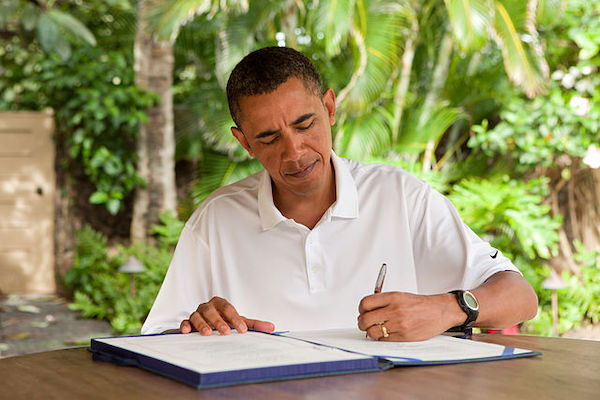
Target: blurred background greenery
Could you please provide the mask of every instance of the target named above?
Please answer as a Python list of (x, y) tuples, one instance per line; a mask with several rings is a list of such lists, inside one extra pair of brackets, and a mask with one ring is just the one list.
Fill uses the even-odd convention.
[[(542, 284), (551, 274), (561, 275), (566, 288), (558, 290), (559, 334), (600, 322), (600, 142), (598, 135), (600, 124), (600, 2), (587, 0), (399, 0), (267, 0), (259, 1), (229, 0), (140, 1), (120, 0), (0, 0), (0, 110), (41, 110), (49, 108), (55, 110), (58, 183), (69, 208), (81, 210), (70, 214), (72, 247), (60, 280), (73, 297), (73, 307), (88, 317), (108, 319), (117, 333), (138, 332), (163, 278), (184, 221), (211, 191), (261, 169), (232, 138), (224, 87), (231, 69), (248, 51), (268, 45), (285, 45), (298, 49), (311, 58), (337, 96), (337, 122), (333, 128), (334, 148), (339, 155), (361, 161), (393, 164), (410, 171), (449, 197), (468, 226), (511, 258), (534, 287), (540, 299), (538, 316), (519, 328), (525, 333), (553, 335), (551, 291)], [(155, 206), (142, 238), (131, 235), (130, 228), (137, 204), (134, 196), (146, 190), (161, 195), (140, 168), (140, 126), (154, 125), (162, 103), (173, 118), (172, 129), (158, 133), (174, 143), (174, 164), (152, 172), (177, 181), (177, 206)], [(132, 254), (146, 266), (146, 272), (136, 275), (137, 294), (130, 296), (129, 279), (117, 269)], [(164, 65), (153, 79), (140, 82), (140, 64)], [(171, 62), (140, 50), (145, 39), (170, 55)], [(154, 80), (168, 81), (168, 91), (155, 90)], [(158, 154), (168, 143), (150, 149)]]

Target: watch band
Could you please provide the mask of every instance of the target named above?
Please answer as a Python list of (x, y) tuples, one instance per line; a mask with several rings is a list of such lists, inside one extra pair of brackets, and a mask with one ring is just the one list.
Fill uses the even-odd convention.
[[(468, 315), (465, 321), (462, 325), (452, 328), (452, 330), (464, 331), (472, 326), (476, 320), (478, 316), (479, 310), (479, 304), (475, 296), (471, 292), (463, 290), (455, 290), (448, 292), (455, 294), (457, 300), (459, 305), (463, 311)], [(469, 305), (465, 299), (465, 295), (470, 297), (473, 301), (474, 305)]]

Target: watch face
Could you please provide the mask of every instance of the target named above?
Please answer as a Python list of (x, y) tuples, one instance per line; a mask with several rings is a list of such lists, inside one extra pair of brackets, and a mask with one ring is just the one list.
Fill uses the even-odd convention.
[(466, 290), (463, 294), (463, 298), (465, 302), (470, 308), (474, 310), (478, 310), (479, 306), (478, 302), (474, 296), (474, 295), (467, 291)]

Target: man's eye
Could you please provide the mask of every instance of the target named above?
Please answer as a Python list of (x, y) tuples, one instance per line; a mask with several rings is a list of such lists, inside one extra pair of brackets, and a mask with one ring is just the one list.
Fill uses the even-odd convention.
[(299, 126), (298, 129), (301, 130), (307, 130), (313, 126), (315, 121), (314, 119), (310, 122), (311, 123), (305, 126)]
[(262, 143), (268, 145), (273, 143), (277, 140), (279, 136), (273, 136), (268, 139), (269, 140), (262, 141)]

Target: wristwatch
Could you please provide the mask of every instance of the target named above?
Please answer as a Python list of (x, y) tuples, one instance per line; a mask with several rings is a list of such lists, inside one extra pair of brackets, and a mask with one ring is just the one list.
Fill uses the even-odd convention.
[(448, 293), (455, 294), (459, 305), (463, 311), (468, 315), (465, 322), (461, 325), (450, 329), (453, 331), (464, 331), (472, 326), (476, 320), (478, 316), (479, 310), (479, 303), (475, 296), (470, 291), (462, 290), (454, 290)]

